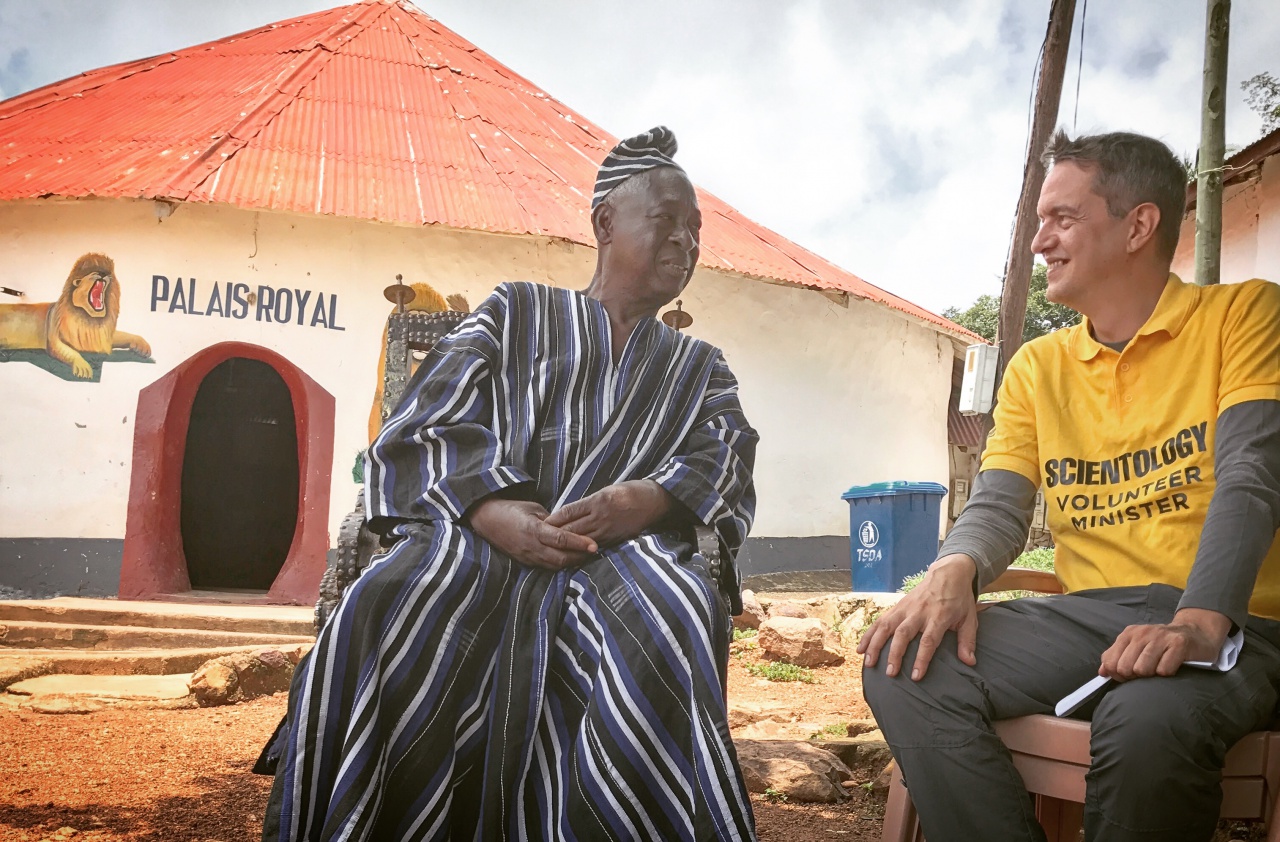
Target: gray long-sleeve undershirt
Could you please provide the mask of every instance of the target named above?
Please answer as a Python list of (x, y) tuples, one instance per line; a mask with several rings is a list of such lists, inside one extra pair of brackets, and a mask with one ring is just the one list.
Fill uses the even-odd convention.
[[(1215, 489), (1203, 526), (1197, 554), (1179, 608), (1204, 608), (1224, 614), (1238, 627), (1245, 626), (1249, 601), (1261, 566), (1280, 526), (1280, 401), (1249, 401), (1228, 408), (1217, 418), (1215, 448)], [(970, 556), (977, 565), (977, 588), (985, 587), (1010, 565), (1024, 547), (1034, 507), (1035, 485), (1016, 472), (994, 469), (979, 472), (969, 500), (940, 549), (939, 557), (958, 552)]]
[(973, 558), (977, 568), (976, 590), (980, 590), (1000, 575), (1022, 551), (1026, 542), (1034, 509), (1036, 486), (1024, 476), (1009, 470), (992, 469), (980, 471), (974, 481), (969, 499), (940, 548), (939, 557), (959, 553)]

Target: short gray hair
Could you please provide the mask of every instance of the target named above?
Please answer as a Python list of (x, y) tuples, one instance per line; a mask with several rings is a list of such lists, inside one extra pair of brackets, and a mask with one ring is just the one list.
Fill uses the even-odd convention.
[(1171, 260), (1176, 250), (1186, 204), (1187, 178), (1183, 165), (1166, 144), (1156, 139), (1134, 133), (1120, 132), (1079, 137), (1073, 140), (1060, 128), (1049, 141), (1041, 157), (1046, 167), (1066, 161), (1097, 168), (1092, 189), (1106, 201), (1109, 213), (1116, 218), (1122, 218), (1140, 204), (1152, 203), (1160, 210), (1160, 218), (1156, 232), (1157, 245), (1162, 256)]

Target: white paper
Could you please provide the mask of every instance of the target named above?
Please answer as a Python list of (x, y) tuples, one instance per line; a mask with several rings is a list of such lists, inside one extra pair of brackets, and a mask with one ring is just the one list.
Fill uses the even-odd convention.
[[(1243, 631), (1239, 630), (1226, 639), (1215, 661), (1184, 661), (1185, 666), (1224, 672), (1234, 668), (1243, 647)], [(1099, 675), (1091, 679), (1071, 693), (1061, 699), (1055, 707), (1055, 714), (1060, 717), (1068, 716), (1093, 697), (1114, 679)]]
[(1055, 707), (1055, 714), (1059, 717), (1064, 717), (1071, 714), (1113, 680), (1109, 677), (1097, 675), (1059, 701)]

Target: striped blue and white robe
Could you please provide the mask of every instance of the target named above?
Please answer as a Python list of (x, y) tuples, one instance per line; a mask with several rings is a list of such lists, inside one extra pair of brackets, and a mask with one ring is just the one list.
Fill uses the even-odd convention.
[(276, 795), (280, 840), (693, 840), (754, 838), (753, 817), (727, 726), (723, 680), (730, 628), (725, 599), (739, 600), (732, 564), (716, 583), (684, 531), (671, 528), (607, 548), (581, 567), (553, 573), (518, 565), (461, 522), (468, 507), (491, 493), (513, 488), (552, 511), (619, 481), (649, 478), (664, 486), (697, 520), (717, 530), (728, 560), (746, 538), (755, 507), (751, 472), (757, 436), (741, 413), (735, 381), (717, 349), (648, 318), (635, 329), (617, 366), (612, 362), (610, 325), (602, 304), (577, 292), (515, 282), (503, 285), (423, 362), (401, 404), (367, 454), (366, 505), (372, 525), (399, 539), (349, 590), (294, 679)]

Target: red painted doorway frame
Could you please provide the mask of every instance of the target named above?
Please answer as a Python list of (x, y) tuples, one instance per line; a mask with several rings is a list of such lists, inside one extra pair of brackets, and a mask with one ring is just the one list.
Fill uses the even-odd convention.
[(191, 411), (195, 395), (205, 377), (218, 364), (235, 357), (257, 360), (270, 365), (283, 378), (293, 400), (298, 448), (299, 480), (298, 522), (287, 557), (265, 597), (271, 604), (315, 604), (329, 546), (328, 522), (334, 437), (334, 397), (286, 358), (266, 348), (242, 342), (222, 342), (198, 352), (140, 392), (135, 422), (133, 460), (119, 594), (124, 599), (156, 599), (192, 591), (181, 533), (181, 478)]

